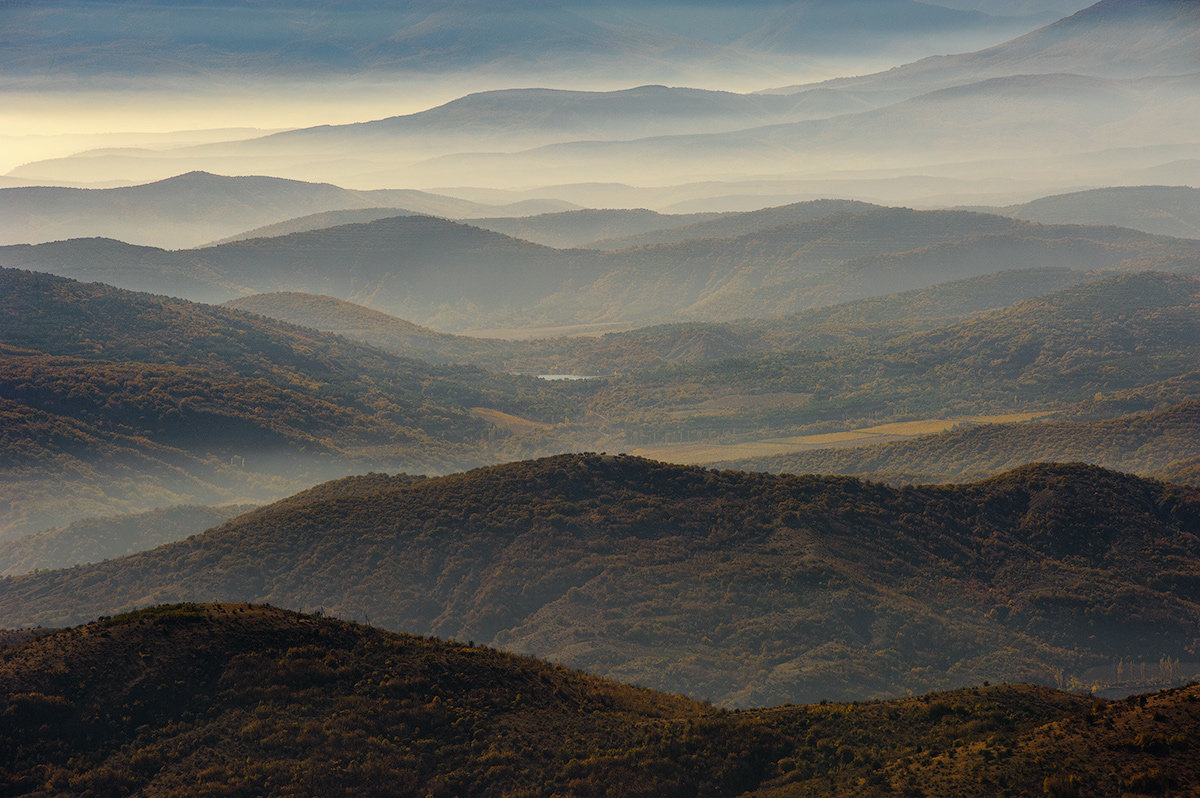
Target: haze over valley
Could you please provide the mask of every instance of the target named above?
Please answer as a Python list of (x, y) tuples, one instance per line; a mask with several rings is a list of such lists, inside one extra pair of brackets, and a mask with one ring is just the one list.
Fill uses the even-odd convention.
[(1181, 795), (1196, 792), (1200, 625), (1200, 5), (1182, 0), (755, 0), (751, 2), (193, 2), (51, 2), (0, 7), (0, 753), (0, 793), (18, 795)]

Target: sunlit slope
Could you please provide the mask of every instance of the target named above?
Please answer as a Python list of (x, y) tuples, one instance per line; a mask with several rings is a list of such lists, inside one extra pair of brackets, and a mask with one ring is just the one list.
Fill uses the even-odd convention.
[(1119, 470), (1171, 478), (1183, 463), (1200, 458), (1200, 401), (1191, 401), (1162, 410), (1101, 421), (1048, 421), (1012, 424), (967, 425), (963, 428), (902, 442), (850, 448), (828, 449), (736, 461), (724, 464), (736, 468), (779, 472), (843, 474), (929, 482), (969, 479), (1038, 461), (1087, 462)]
[(11, 579), (0, 584), (0, 623), (58, 625), (153, 602), (220, 596), (330, 612), (395, 628), (485, 642), (643, 684), (739, 704), (835, 697), (869, 697), (993, 680), (1081, 679), (1089, 668), (1170, 656), (1186, 660), (1200, 624), (1200, 612), (1184, 588), (1198, 578), (1197, 493), (1083, 466), (1034, 466), (973, 485), (898, 490), (848, 479), (716, 472), (625, 457), (570, 455), (482, 470), (258, 512), (195, 538), (108, 563)]
[[(1200, 317), (1197, 311), (1200, 280), (1155, 272), (1118, 276), (1057, 291), (938, 328), (866, 342), (737, 357), (717, 362), (680, 364), (608, 381), (593, 400), (608, 416), (623, 419), (627, 442), (637, 445), (676, 441), (791, 435), (833, 431), (892, 421), (958, 417), (1029, 410), (1052, 411), (1120, 391), (1139, 389), (1196, 372)], [(789, 396), (793, 402), (766, 404), (754, 401), (756, 397)], [(1168, 404), (1196, 397), (1184, 386)], [(1125, 408), (1112, 406), (1109, 416), (1147, 407)]]

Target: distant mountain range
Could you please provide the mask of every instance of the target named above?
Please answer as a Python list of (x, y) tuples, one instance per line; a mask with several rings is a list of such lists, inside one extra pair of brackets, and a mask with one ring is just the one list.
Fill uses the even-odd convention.
[[(21, 165), (12, 176), (41, 181), (151, 180), (196, 169), (233, 174), (263, 173), (370, 188), (397, 186), (509, 189), (515, 186), (561, 186), (584, 205), (602, 207), (603, 184), (670, 185), (713, 183), (705, 192), (709, 202), (742, 192), (729, 187), (753, 180), (801, 181), (790, 196), (854, 196), (912, 203), (1004, 204), (1088, 185), (1160, 182), (1163, 171), (1184, 184), (1196, 177), (1197, 77), (1200, 73), (1200, 14), (1193, 3), (1176, 0), (1105, 0), (1058, 21), (986, 49), (926, 58), (883, 72), (744, 94), (651, 84), (613, 91), (571, 91), (549, 88), (508, 89), (474, 93), (421, 112), (347, 125), (322, 125), (249, 140), (172, 149), (103, 151)], [(867, 48), (864, 29), (901, 36), (989, 17), (905, 0), (874, 0), (852, 3), (812, 0), (800, 4), (759, 3), (736, 24), (732, 7), (718, 2), (671, 13), (644, 6), (491, 9), (470, 16), (449, 10), (428, 11), (414, 28), (393, 35), (391, 49), (448, 35), (455, 21), (492, 19), (486, 38), (469, 50), (474, 58), (507, 40), (558, 33), (554, 47), (579, 45), (580, 22), (590, 31), (582, 59), (605, 51), (607, 36), (643, 25), (637, 38), (676, 26), (653, 46), (669, 62), (687, 35), (707, 30), (717, 36), (693, 52), (694, 59), (717, 65), (733, 50), (793, 58), (796, 51), (814, 52), (814, 41), (838, 48), (836, 30)], [(436, 51), (451, 60), (472, 34)], [(169, 15), (124, 3), (119, 14)], [(62, 13), (67, 28), (86, 5)], [(645, 53), (646, 41), (625, 40), (624, 46)], [(366, 19), (367, 11), (348, 9), (344, 19)], [(701, 83), (710, 70), (695, 69), (689, 82)]]
[(0, 625), (60, 625), (145, 604), (218, 595), (371, 620), (385, 627), (488, 643), (609, 676), (736, 705), (886, 696), (993, 680), (1068, 684), (1095, 668), (1126, 662), (1192, 661), (1200, 614), (1191, 589), (1200, 577), (1200, 493), (1085, 466), (1031, 466), (968, 486), (894, 489), (840, 477), (794, 477), (707, 470), (587, 453), (516, 463), (414, 483), (402, 480), (342, 499), (335, 494), (257, 511), (199, 536), (105, 563), (0, 580)]
[(1200, 69), (1200, 8), (1188, 0), (1102, 0), (1059, 21), (1002, 44), (975, 52), (927, 58), (889, 71), (861, 77), (839, 79), (822, 84), (829, 87), (919, 92), (1000, 76), (1068, 73), (1115, 78), (1136, 78), (1193, 73)]
[[(1035, 178), (1045, 159), (1132, 147), (1130, 152), (1115, 154), (1108, 167), (1133, 168), (1142, 152), (1157, 147), (1193, 147), (1198, 113), (1189, 101), (1197, 94), (1198, 69), (1189, 74), (1131, 79), (1058, 74), (1012, 75), (956, 83), (860, 113), (721, 133), (685, 133), (626, 141), (568, 141), (518, 152), (449, 155), (380, 172), (397, 180), (402, 173), (424, 185), (443, 185), (469, 174), (472, 185), (499, 187), (515, 184), (535, 185), (561, 182), (564, 174), (577, 182), (602, 181), (635, 182), (648, 173), (664, 184), (698, 181), (734, 181), (753, 173), (818, 178), (844, 172), (843, 163), (865, 173), (917, 174), (951, 163), (976, 163), (976, 174), (994, 175), (997, 162), (1012, 163), (1009, 178)], [(1080, 180), (1079, 173), (1065, 161), (1034, 185), (1045, 186), (1047, 178)]]
[[(675, 320), (715, 320), (780, 314), (1023, 267), (1062, 267), (1082, 269), (1194, 268), (1200, 242), (1152, 236), (1118, 228), (1038, 225), (1001, 216), (955, 211), (917, 211), (824, 200), (730, 216), (602, 246), (618, 246), (659, 239), (674, 242), (614, 251), (556, 250), (460, 223), (420, 216), (397, 217), (179, 252), (132, 246), (105, 239), (82, 239), (38, 245), (0, 247), (0, 263), (214, 303), (250, 293), (293, 291), (334, 296), (442, 330), (518, 329), (593, 324), (642, 324)], [(556, 217), (570, 227), (573, 217)]]

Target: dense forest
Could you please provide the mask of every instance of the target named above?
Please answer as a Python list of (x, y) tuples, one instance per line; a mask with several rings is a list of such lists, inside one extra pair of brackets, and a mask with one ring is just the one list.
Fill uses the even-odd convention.
[[(254, 512), (184, 541), (103, 563), (0, 580), (0, 626), (59, 626), (156, 602), (227, 598), (324, 611), (398, 630), (478, 641), (618, 678), (732, 705), (894, 696), (992, 680), (1135, 689), (1179, 681), (1199, 669), (1200, 493), (1082, 465), (1030, 466), (973, 485), (895, 488), (838, 477), (798, 477), (710, 470), (595, 454), (566, 455), (428, 479), (371, 477), (344, 481)], [(1118, 677), (1112, 667), (1137, 662)]]
[(0, 648), (0, 793), (39, 796), (82, 795), (211, 796), (223, 795), (568, 796), (900, 795), (921, 796), (1102, 796), (1120, 794), (1189, 794), (1200, 786), (1194, 734), (1200, 723), (1200, 693), (1195, 686), (1115, 702), (1030, 686), (985, 686), (883, 702), (797, 706), (730, 712), (679, 697), (618, 684), (476, 645), (400, 635), (330, 619), (241, 604), (184, 605), (149, 608)]

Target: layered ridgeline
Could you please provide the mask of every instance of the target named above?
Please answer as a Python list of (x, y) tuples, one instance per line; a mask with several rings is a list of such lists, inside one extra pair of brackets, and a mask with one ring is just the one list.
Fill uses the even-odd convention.
[(0, 626), (58, 626), (151, 603), (223, 597), (325, 611), (395, 629), (487, 643), (612, 677), (733, 705), (897, 695), (992, 680), (1134, 689), (1194, 674), (1200, 633), (1200, 493), (1085, 466), (1030, 466), (971, 486), (894, 489), (849, 479), (706, 471), (621, 456), (566, 455), (416, 482), (356, 484), (346, 498), (331, 489), (318, 498), (261, 510), (193, 538), (110, 562), (0, 580)]
[(0, 401), (5, 421), (0, 463), (5, 475), (0, 523), (9, 536), (85, 517), (179, 503), (272, 499), (331, 477), (376, 466), (409, 470), (447, 470), (505, 455), (502, 430), (471, 413), (475, 408), (562, 420), (561, 398), (581, 388), (484, 373), (476, 368), (436, 366), (392, 355), (333, 336), (236, 311), (14, 270), (0, 270)]
[[(672, 461), (709, 462), (810, 448), (816, 435), (853, 432), (889, 422), (920, 422), (909, 435), (972, 420), (1023, 419), (1050, 413), (1093, 420), (1166, 407), (1196, 398), (1197, 281), (1156, 272), (1121, 276), (1033, 298), (974, 318), (981, 307), (1085, 277), (1060, 270), (1012, 272), (775, 319), (723, 325), (668, 326), (595, 338), (501, 342), (445, 336), (327, 298), (283, 297), (301, 321), (337, 329), (407, 356), (482, 363), (501, 371), (616, 375), (604, 380), (552, 383), (486, 373), (474, 368), (432, 366), (256, 316), (14, 271), (5, 272), (6, 424), (7, 534), (23, 534), (82, 518), (181, 503), (267, 500), (335, 475), (378, 468), (432, 473), (570, 448), (638, 451)], [(1150, 473), (1190, 456), (1186, 438), (1161, 437)], [(1102, 462), (1143, 471), (1135, 459)], [(899, 461), (892, 474), (917, 474)], [(1077, 449), (1044, 452), (1064, 457)]]
[[(441, 62), (439, 70), (483, 57), (494, 86), (509, 66), (537, 64), (542, 78), (513, 78), (507, 85), (564, 85), (563, 47), (587, 63), (587, 81), (634, 87), (602, 92), (507, 90), (469, 95), (426, 111), (353, 125), (328, 125), (204, 147), (88, 152), (64, 159), (22, 164), (12, 176), (32, 181), (156, 179), (197, 169), (238, 174), (268, 173), (308, 180), (340, 180), (359, 187), (466, 186), (495, 191), (520, 186), (552, 186), (555, 193), (595, 208), (611, 183), (684, 185), (726, 210), (732, 196), (749, 193), (799, 198), (834, 193), (932, 204), (999, 203), (1111, 181), (1162, 182), (1154, 174), (1196, 175), (1194, 140), (1200, 18), (1193, 3), (1176, 0), (1106, 0), (1024, 36), (979, 51), (980, 41), (933, 42), (919, 32), (930, 19), (979, 14), (908, 0), (875, 0), (850, 6), (830, 0), (803, 3), (705, 4), (673, 9), (623, 3), (618, 8), (490, 6), (423, 11), (419, 23), (393, 19), (381, 22), (388, 44), (372, 60), (372, 76), (388, 73), (387, 64)], [(67, 73), (80, 52), (119, 72), (145, 62), (144, 43), (127, 35), (145, 21), (136, 14), (97, 52), (88, 45), (137, 3), (104, 3), (105, 22), (47, 37), (41, 29), (78, 18), (76, 6), (32, 19), (16, 8), (5, 64), (21, 71), (54, 56), (37, 78)], [(766, 86), (778, 76), (811, 73), (807, 60), (833, 43), (848, 43), (858, 58), (836, 64), (856, 77), (744, 94), (637, 84), (712, 80), (727, 86), (747, 57), (779, 61), (747, 76), (743, 85)], [(326, 66), (377, 51), (378, 43), (350, 46), (344, 41), (255, 52), (254, 83), (282, 53), (305, 52)], [(861, 54), (879, 55), (878, 34), (919, 42), (908, 65), (872, 75)], [(199, 37), (203, 6), (190, 6), (188, 30)], [(153, 42), (171, 41), (173, 26), (164, 21)], [(308, 11), (295, 36), (327, 11)], [(343, 18), (361, 20), (364, 9), (341, 8)], [(183, 46), (165, 62), (188, 63)], [(718, 35), (697, 42), (698, 30)], [(220, 29), (240, 30), (223, 17)], [(205, 55), (224, 51), (216, 42)]]
[(728, 712), (682, 698), (625, 686), (481, 647), (394, 634), (330, 619), (238, 603), (155, 607), (50, 635), (1, 653), (0, 789), (10, 794), (57, 795), (105, 792), (147, 795), (285, 794), (432, 795), (676, 796), (757, 794), (986, 796), (1005, 795), (1099, 795), (1193, 791), (1200, 780), (1191, 740), (1200, 724), (1200, 697), (1195, 686), (1115, 703), (1026, 685), (985, 687), (877, 703), (797, 707)]
[(722, 465), (741, 469), (794, 473), (845, 474), (892, 480), (933, 482), (964, 481), (996, 473), (1033, 461), (1086, 462), (1118, 470), (1190, 482), (1196, 478), (1186, 466), (1200, 458), (1200, 401), (1190, 401), (1163, 410), (1098, 421), (1049, 421), (1007, 424), (965, 424), (959, 429), (899, 442), (849, 448), (824, 449), (728, 462)]
[[(352, 97), (375, 116), (478, 86), (626, 86), (618, 91), (511, 89), (474, 93), (420, 112), (354, 124), (326, 125), (259, 138), (198, 147), (145, 146), (88, 151), (86, 155), (21, 164), (11, 174), (30, 181), (152, 179), (200, 168), (237, 174), (303, 175), (305, 179), (352, 179), (356, 184), (411, 185), (402, 172), (413, 160), (455, 152), (505, 152), (558, 141), (622, 140), (673, 133), (701, 133), (830, 116), (873, 106), (858, 96), (820, 95), (799, 100), (779, 95), (702, 90), (678, 85), (763, 86), (797, 74), (829, 75), (848, 68), (857, 73), (939, 52), (959, 52), (999, 41), (1055, 19), (1053, 13), (1018, 19), (1009, 8), (997, 16), (906, 0), (873, 0), (868, 7), (849, 8), (835, 0), (724, 2), (674, 8), (626, 2), (575, 2), (533, 6), (467, 1), (451, 8), (430, 1), (383, 7), (361, 2), (241, 9), (217, 2), (196, 2), (185, 9), (148, 7), (139, 2), (52, 2), (38, 15), (22, 7), (0, 9), (0, 27), (9, 32), (0, 64), (30, 91), (89, 90), (125, 79), (131, 86), (203, 94), (215, 102), (233, 86), (271, 97), (265, 107), (329, 103), (339, 108)], [(414, 86), (402, 99), (370, 84)], [(460, 180), (439, 180), (437, 185), (464, 185)]]
[(1200, 243), (1116, 228), (1042, 225), (989, 214), (874, 207), (839, 210), (840, 203), (804, 203), (729, 219), (725, 231), (751, 229), (721, 238), (698, 238), (616, 251), (558, 250), (446, 220), (415, 215), (175, 252), (93, 238), (0, 249), (0, 263), (202, 301), (222, 301), (254, 292), (295, 291), (331, 295), (445, 331), (603, 324), (625, 325), (770, 316), (1020, 268), (1056, 267), (1082, 270), (1193, 269), (1200, 258)]
[[(795, 186), (856, 186), (859, 196), (873, 189), (905, 201), (950, 196), (960, 203), (973, 193), (1011, 193), (1017, 184), (1032, 192), (1111, 180), (1115, 171), (1138, 183), (1157, 171), (1168, 174), (1173, 161), (1194, 176), (1196, 167), (1191, 137), (1198, 119), (1191, 98), (1196, 94), (1200, 16), (1193, 2), (1104, 0), (1062, 21), (1007, 43), (972, 53), (921, 60), (886, 72), (774, 90), (800, 102), (834, 94), (844, 101), (859, 100), (867, 107), (835, 116), (707, 134), (685, 133), (614, 142), (572, 141), (517, 152), (469, 153), (432, 160), (408, 172), (414, 180), (431, 180), (456, 172), (470, 174), (474, 185), (553, 184), (572, 174), (574, 181), (633, 181), (652, 173), (660, 185), (693, 181), (735, 181), (749, 174), (770, 174), (792, 179)], [(844, 174), (853, 168), (858, 184)]]

